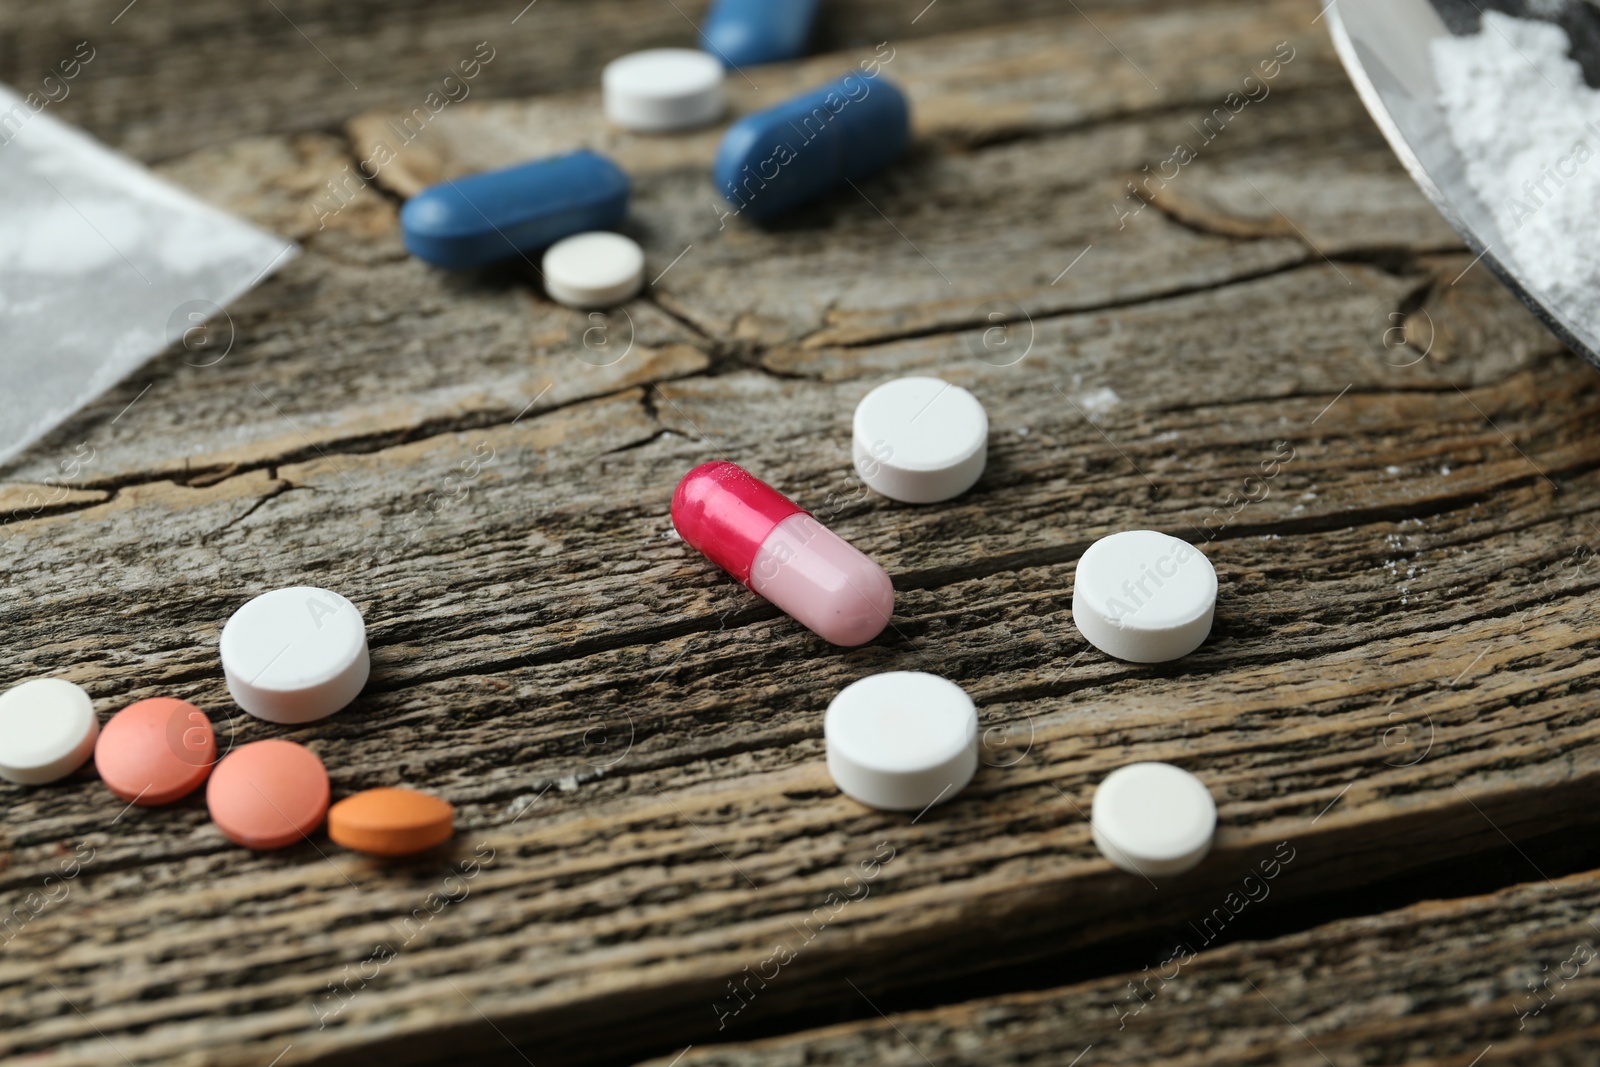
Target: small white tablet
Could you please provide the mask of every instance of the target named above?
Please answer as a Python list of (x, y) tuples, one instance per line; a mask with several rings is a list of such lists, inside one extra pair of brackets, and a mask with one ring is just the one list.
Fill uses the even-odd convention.
[(983, 473), (987, 455), (988, 420), (982, 404), (967, 390), (934, 377), (916, 376), (892, 380), (873, 389), (857, 404), (853, 426), (853, 461), (858, 475), (870, 488), (892, 499), (909, 503), (934, 503), (951, 499), (969, 489)]
[(886, 810), (920, 811), (937, 802), (949, 801), (971, 780), (979, 761), (976, 705), (958, 685), (937, 676), (920, 672), (888, 672), (865, 677), (843, 689), (828, 706), (824, 724), (828, 770), (842, 792), (865, 805)]
[(698, 49), (658, 48), (625, 55), (607, 64), (601, 77), (606, 118), (624, 129), (646, 132), (662, 132), (701, 126), (719, 119), (724, 109), (723, 85), (724, 69), (718, 59)]
[(64, 778), (82, 766), (92, 754), (100, 728), (88, 694), (78, 685), (61, 679), (45, 678), (23, 682), (0, 695), (0, 777), (18, 784), (34, 785), (45, 784)]
[(1202, 644), (1211, 631), (1218, 586), (1215, 571), (1206, 556), (1188, 543), (1160, 532), (1143, 530), (1117, 533), (1096, 541), (1080, 558), (1075, 572), (1072, 608), (1074, 622), (1085, 638), (1104, 653), (1122, 660), (1143, 663), (1165, 662), (1185, 655)]
[(1099, 851), (1118, 868), (1149, 877), (1180, 873), (1197, 865), (1210, 850), (1216, 825), (1216, 806), (1204, 784), (1194, 775), (1176, 766), (1158, 762), (1140, 762), (1121, 767), (1102, 780), (1093, 797), (1091, 819), (1093, 838)]
[(544, 254), (542, 265), (547, 294), (558, 303), (577, 308), (607, 308), (623, 303), (639, 291), (643, 283), (644, 254), (639, 245), (628, 237), (608, 231), (592, 231), (565, 238), (551, 246)]
[(366, 683), (370, 668), (364, 621), (358, 609), (346, 598), (326, 589), (304, 586), (279, 589), (258, 596), (237, 610), (222, 629), (220, 655), (229, 692), (240, 708), (267, 721), (291, 725), (328, 717), (354, 700)]

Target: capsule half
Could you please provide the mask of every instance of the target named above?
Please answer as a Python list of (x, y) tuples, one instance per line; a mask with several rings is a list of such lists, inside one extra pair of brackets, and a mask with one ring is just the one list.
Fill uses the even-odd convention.
[(718, 461), (695, 467), (679, 482), (672, 501), (672, 520), (681, 537), (717, 565), (827, 641), (840, 646), (855, 646), (874, 639), (888, 624), (893, 612), (893, 586), (885, 570), (781, 494), (734, 463)]

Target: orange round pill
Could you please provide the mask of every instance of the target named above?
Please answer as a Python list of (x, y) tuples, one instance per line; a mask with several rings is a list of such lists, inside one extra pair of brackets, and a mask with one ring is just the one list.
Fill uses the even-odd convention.
[(227, 838), (250, 849), (273, 849), (290, 845), (316, 830), (327, 813), (330, 791), (326, 770), (318, 757), (302, 745), (275, 739), (249, 743), (234, 750), (217, 764), (207, 788), (207, 801), (212, 819)]
[(384, 856), (402, 856), (424, 851), (450, 838), (453, 833), (453, 807), (446, 801), (417, 791), (400, 788), (374, 788), (338, 801), (328, 812), (329, 837), (336, 843), (353, 850)]
[(95, 748), (95, 764), (104, 783), (119, 798), (145, 807), (171, 803), (192, 792), (207, 778), (216, 759), (216, 746), (213, 728), (205, 713), (193, 704), (173, 698), (155, 698), (137, 701), (115, 714), (101, 730)]

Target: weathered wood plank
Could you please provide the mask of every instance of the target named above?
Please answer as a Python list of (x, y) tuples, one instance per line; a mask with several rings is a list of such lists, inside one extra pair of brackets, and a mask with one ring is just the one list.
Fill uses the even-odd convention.
[[(991, 1066), (1047, 1063), (1210, 1064), (1387, 1063), (1442, 1064), (1562, 1064), (1590, 1062), (1599, 1033), (1600, 985), (1594, 974), (1600, 951), (1600, 876), (1592, 872), (1548, 882), (1536, 880), (1488, 895), (1422, 903), (1387, 913), (1335, 922), (1271, 940), (1206, 949), (1204, 945), (1273, 893), (1272, 877), (1297, 861), (1295, 852), (1266, 850), (1248, 879), (1217, 899), (1203, 927), (1185, 928), (1141, 969), (1071, 986), (973, 1001), (934, 1010), (898, 1013), (749, 1044), (697, 1047), (674, 1061), (685, 1067), (794, 1067), (936, 1063)], [(748, 983), (754, 999), (765, 992), (758, 980)]]
[[(763, 73), (760, 86), (730, 85), (734, 114), (752, 111), (871, 59), (909, 93), (921, 148), (914, 162), (768, 230), (736, 218), (705, 177), (721, 128), (674, 138), (625, 134), (600, 123), (598, 93), (468, 106), (445, 114), (408, 148), (395, 135), (399, 112), (373, 112), (350, 124), (358, 158), (380, 160), (398, 151), (376, 180), (404, 196), (441, 179), (585, 145), (612, 155), (641, 182), (634, 208), (647, 247), (666, 264), (683, 252), (691, 270), (675, 270), (656, 287), (657, 298), (713, 336), (766, 346), (804, 337), (806, 344), (849, 343), (986, 322), (992, 313), (1051, 314), (1200, 288), (1317, 257), (1301, 236), (1330, 254), (1375, 247), (1419, 251), (1460, 245), (1389, 157), (1344, 81), (1321, 29), (1304, 22), (1302, 5), (1290, 3), (1104, 16), (1106, 36), (1084, 34), (1079, 19), (1056, 19), (986, 36), (937, 38), (888, 52), (868, 50)], [(1196, 154), (1171, 183), (1206, 199), (1238, 200), (1237, 187), (1264, 199), (1240, 209), (1255, 215), (1277, 202), (1301, 224), (1242, 246), (1144, 212), (1131, 182), (1171, 157), (1180, 143)], [(1151, 83), (1140, 71), (1179, 51), (1194, 58)], [(1330, 163), (1348, 179), (1333, 196), (1313, 194)], [(1203, 165), (1225, 146), (1231, 162), (1221, 174)]]
[[(510, 1033), (593, 1041), (581, 1021), (619, 995), (639, 1011), (711, 1012), (719, 988), (774, 936), (812, 911), (846, 869), (888, 836), (910, 857), (844, 925), (850, 940), (815, 947), (774, 1010), (817, 996), (870, 945), (885, 984), (950, 967), (980, 914), (1025, 945), (1112, 936), (1199, 905), (1263, 842), (1293, 832), (1309, 858), (1282, 891), (1318, 890), (1499, 840), (1454, 790), (1459, 782), (1510, 834), (1576, 817), (1572, 799), (1592, 787), (1592, 671), (1581, 650), (1594, 641), (1593, 566), (1563, 567), (1600, 500), (1582, 419), (1539, 404), (1544, 391), (1600, 400), (1591, 372), (1561, 358), (1473, 390), (1354, 391), (1312, 425), (1335, 391), (1226, 403), (1227, 362), (1192, 362), (1193, 395), (1227, 410), (1144, 401), (1137, 364), (1107, 380), (1122, 398), (1101, 427), (1126, 441), (1142, 423), (1218, 463), (1218, 489), (1252, 468), (1281, 434), (1298, 449), (1280, 484), (1209, 547), (1227, 584), (1217, 638), (1176, 669), (1136, 668), (1085, 655), (1065, 614), (1075, 553), (1098, 532), (1164, 514), (1162, 497), (1110, 445), (1069, 408), (1024, 410), (1071, 363), (1065, 354), (1012, 368), (1015, 396), (985, 394), (999, 426), (1028, 425), (1030, 476), (1007, 481), (1016, 436), (996, 452), (996, 483), (948, 511), (852, 501), (834, 525), (879, 553), (905, 587), (898, 635), (879, 647), (829, 654), (665, 539), (665, 500), (675, 473), (715, 448), (658, 429), (640, 394), (581, 404), (516, 424), (292, 466), (226, 479), (211, 487), (126, 486), (111, 503), (17, 527), (36, 570), (8, 569), (18, 600), (101, 621), (96, 634), (71, 640), (19, 618), (17, 647), (36, 650), (17, 672), (60, 671), (120, 700), (163, 690), (226, 707), (212, 657), (217, 624), (248, 591), (310, 574), (357, 595), (372, 620), (376, 670), (370, 693), (337, 719), (293, 732), (325, 754), (341, 791), (390, 780), (427, 784), (463, 807), (464, 841), (490, 840), (497, 865), (452, 912), (458, 932), (409, 948), (323, 1032), (303, 1033), (319, 992), (409, 908), (431, 874), (393, 875), (347, 856), (251, 857), (224, 846), (195, 802), (109, 824), (120, 806), (93, 783), (23, 793), (8, 811), (13, 892), (35, 883), (79, 840), (98, 850), (73, 899), (111, 929), (139, 928), (154, 894), (163, 924), (119, 945), (75, 945), (77, 911), (46, 912), (9, 946), (4, 969), (21, 1018), (52, 1021), (9, 1038), (16, 1053), (43, 1042), (99, 1040), (39, 977), (45, 972), (131, 1055), (165, 1056), (199, 1042), (215, 1060), (279, 1036), (305, 1050), (368, 1048), (396, 1026), (417, 1037), (473, 1026), (474, 1008), (441, 1006), (443, 973)], [(973, 689), (991, 726), (1010, 722), (1033, 738), (1025, 760), (985, 771), (970, 794), (915, 826), (857, 808), (831, 791), (819, 762), (816, 708), (860, 672), (927, 661)], [(1150, 900), (1095, 858), (1079, 815), (1095, 779), (1133, 755), (1189, 761), (1217, 788), (1226, 826), (1217, 856), (1191, 882)], [(834, 387), (744, 373), (666, 387), (737, 455), (807, 498), (850, 487), (833, 435), (802, 432)], [(1256, 307), (1265, 334), (1277, 308), (1320, 304), (1345, 287), (1328, 267), (1263, 279), (1234, 302), (1191, 298), (1185, 329), (1231, 352), (1255, 346), (1205, 325)], [(435, 484), (484, 441), (503, 464), (409, 540), (377, 518), (387, 497)], [(715, 384), (802, 431), (776, 440), (714, 417)], [(1434, 731), (1427, 761), (1403, 768), (1382, 739), (1397, 720)], [(1557, 497), (1473, 407), (1474, 403), (1562, 479)], [(1446, 475), (1385, 476), (1375, 463), (1464, 466), (1471, 480), (1455, 491)], [(1319, 367), (1372, 375), (1372, 352), (1355, 345), (1321, 354)], [(296, 893), (250, 919), (225, 901), (259, 900), (274, 877), (291, 879)], [(237, 954), (194, 971), (193, 953), (225, 930)], [(195, 1031), (172, 1015), (203, 1009), (230, 1022)], [(635, 743), (615, 766), (593, 726)], [(1305, 824), (1352, 782), (1339, 807), (1306, 833)], [(240, 720), (240, 741), (279, 731)], [(192, 993), (161, 994), (183, 971)], [(531, 817), (511, 821), (550, 782)], [(87, 985), (62, 984), (63, 962)]]
[[(707, 0), (543, 0), (495, 5), (461, 3), (340, 4), (322, 0), (280, 0), (262, 5), (154, 0), (108, 5), (86, 0), (60, 0), (45, 6), (15, 5), (0, 11), (0, 81), (53, 99), (60, 115), (146, 161), (164, 160), (251, 134), (328, 131), (365, 108), (423, 106), (428, 93), (463, 92), (443, 83), (486, 42), (495, 57), (465, 87), (478, 98), (513, 97), (597, 84), (599, 67), (616, 56), (647, 46), (692, 46)], [(822, 51), (982, 27), (1061, 11), (1048, 0), (940, 0), (923, 11), (897, 0), (852, 0), (825, 4), (814, 47)], [(60, 67), (86, 39), (94, 57), (63, 84)], [(1081, 0), (1080, 9), (1096, 13), (1130, 5)]]
[[(176, 162), (167, 172), (207, 197), (309, 243), (307, 253), (230, 311), (232, 347), (225, 358), (175, 350), (64, 428), (9, 473), (18, 480), (42, 480), (84, 440), (96, 451), (84, 484), (110, 487), (135, 477), (211, 477), (235, 464), (248, 468), (450, 428), (505, 421), (537, 398), (533, 411), (649, 381), (760, 359), (780, 374), (793, 356), (765, 349), (867, 343), (889, 337), (1131, 303), (1322, 260), (1296, 236), (1243, 242), (1199, 232), (1150, 208), (1119, 227), (1116, 211), (1126, 174), (1189, 126), (1179, 117), (1119, 118), (1138, 103), (1129, 86), (1081, 132), (1055, 133), (1054, 120), (1036, 122), (1037, 138), (972, 147), (1016, 129), (1007, 111), (978, 105), (992, 92), (994, 55), (1025, 70), (1066, 69), (1094, 72), (1124, 64), (1119, 55), (1073, 19), (973, 38), (931, 39), (898, 49), (914, 98), (940, 102), (922, 113), (955, 116), (966, 132), (960, 143), (929, 139), (926, 154), (870, 188), (876, 205), (836, 199), (796, 227), (770, 233), (712, 213), (703, 170), (711, 150), (638, 175), (631, 231), (644, 243), (653, 272), (667, 271), (650, 298), (632, 302), (607, 336), (633, 334), (636, 349), (620, 362), (583, 346), (592, 319), (529, 292), (527, 270), (449, 276), (403, 255), (390, 203), (370, 188), (355, 187), (346, 206), (329, 215), (327, 186), (351, 160), (328, 138), (247, 141)], [(1272, 196), (1311, 233), (1343, 232), (1364, 248), (1386, 233), (1392, 248), (1414, 254), (1455, 243), (1434, 212), (1393, 166), (1350, 94), (1284, 93), (1241, 113), (1229, 147), (1261, 175), (1281, 166), (1320, 167), (1337, 208), (1318, 214), (1301, 194), (1274, 189)], [(481, 108), (481, 122), (442, 115), (437, 130), (448, 151), (479, 145), (460, 166), (490, 165), (542, 151), (534, 132), (596, 105), (588, 99)], [(1260, 56), (1271, 56), (1291, 4), (1224, 9), (1206, 44), (1217, 49), (1188, 95), (1220, 100)], [(1293, 36), (1303, 53), (1280, 69), (1279, 81), (1327, 84), (1326, 46), (1296, 20)], [(1128, 23), (1149, 52), (1180, 45), (1206, 24), (1186, 13)], [(1013, 109), (1050, 114), (1056, 99), (1043, 77), (1022, 82)], [(159, 384), (128, 418), (111, 423), (152, 379)], [(913, 231), (934, 267), (895, 230)], [(632, 138), (630, 144), (675, 145), (678, 139)], [(981, 329), (958, 343), (980, 348)], [(1194, 171), (1195, 196), (1211, 176)], [(1061, 273), (1092, 242), (1082, 263)]]
[[(858, 48), (761, 69), (758, 81), (734, 77), (725, 85), (731, 115), (739, 116), (778, 102), (868, 62), (910, 94), (916, 139), (973, 147), (1023, 136), (1060, 133), (1115, 119), (1187, 109), (1197, 125), (1231, 93), (1251, 89), (1257, 105), (1273, 95), (1340, 88), (1344, 79), (1327, 39), (1304, 19), (1304, 6), (1289, 0), (1273, 0), (1261, 6), (1232, 3), (1106, 12), (1094, 20), (1106, 35), (1086, 32), (1082, 19), (1057, 16), (980, 33), (934, 36), (901, 50), (899, 36), (868, 38)], [(380, 142), (396, 150), (396, 159), (378, 166), (377, 182), (405, 197), (436, 181), (583, 146), (608, 154), (634, 176), (684, 169), (706, 170), (726, 123), (667, 136), (631, 134), (602, 121), (598, 88), (587, 84), (570, 92), (519, 100), (475, 102), (443, 112), (412, 140), (394, 126), (412, 115), (408, 108), (379, 108), (359, 115), (348, 124), (359, 159), (371, 159)], [(1162, 66), (1159, 84), (1141, 75), (1181, 47), (1187, 62)], [(1226, 124), (1214, 118), (1212, 128), (1225, 131)]]
[[(230, 470), (262, 468), (335, 449), (374, 447), (455, 428), (488, 424), (708, 368), (704, 339), (646, 300), (634, 301), (597, 334), (596, 319), (532, 295), (513, 274), (452, 275), (427, 267), (402, 252), (392, 205), (370, 190), (343, 210), (305, 255), (212, 322), (205, 345), (189, 352), (176, 345), (11, 465), (8, 472), (19, 481), (42, 481), (81, 448), (74, 484), (109, 488), (136, 480), (211, 478)], [(232, 209), (300, 239), (314, 231), (304, 203), (346, 160), (329, 137), (308, 137), (290, 141), (254, 140), (178, 162), (168, 172)]]
[[(1300, 851), (1275, 888), (1281, 899), (1363, 885), (1416, 866), (1583, 821), (1599, 793), (1594, 534), (1600, 503), (1599, 383), (1478, 270), (1446, 286), (1469, 262), (1409, 188), (1345, 89), (1268, 99), (1101, 249), (1052, 288), (1025, 261), (1092, 209), (1111, 228), (1110, 193), (1169, 141), (1187, 101), (1070, 117), (1023, 108), (989, 130), (933, 134), (873, 200), (899, 223), (934, 197), (948, 243), (923, 249), (975, 267), (944, 286), (865, 205), (831, 204), (783, 234), (734, 223), (630, 307), (637, 346), (617, 363), (581, 358), (585, 317), (553, 307), (516, 271), (449, 278), (402, 256), (389, 199), (368, 190), (318, 232), (304, 201), (348, 159), (336, 138), (254, 139), (173, 162), (171, 174), (308, 242), (307, 253), (233, 311), (237, 347), (208, 368), (171, 353), (13, 467), (7, 501), (47, 483), (80, 440), (97, 450), (66, 501), (0, 526), (0, 675), (58, 674), (84, 683), (103, 712), (157, 692), (196, 700), (236, 742), (291, 735), (323, 755), (338, 792), (407, 782), (455, 802), (462, 830), (452, 851), (412, 863), (380, 866), (317, 841), (273, 855), (225, 844), (198, 800), (127, 814), (88, 772), (52, 789), (2, 789), (0, 894), (15, 909), (83, 846), (94, 854), (0, 949), (0, 1056), (54, 1052), (53, 1063), (263, 1063), (419, 1061), (506, 1052), (497, 1028), (540, 1063), (660, 1052), (713, 1038), (733, 979), (813, 914), (885, 841), (894, 851), (871, 885), (729, 1028), (854, 997), (843, 976), (875, 989), (971, 975), (987, 954), (1020, 959), (1151, 930), (1205, 911), (1280, 839)], [(892, 633), (866, 649), (831, 650), (717, 573), (670, 534), (666, 501), (685, 468), (723, 453), (751, 465), (885, 562), (901, 591)], [(866, 811), (833, 791), (821, 761), (820, 708), (849, 680), (893, 668), (934, 669), (970, 688), (984, 716), (987, 765), (966, 794), (918, 820)], [(335, 718), (289, 731), (232, 712), (214, 657), (220, 623), (253, 592), (307, 579), (342, 590), (367, 613), (375, 667), (367, 693)], [(1214, 638), (1179, 664), (1140, 668), (1088, 652), (1070, 622), (1072, 566), (1093, 537), (1137, 524), (1202, 540), (1224, 583)], [(993, 425), (990, 468), (973, 493), (940, 508), (901, 507), (860, 490), (844, 447), (854, 401), (879, 380), (914, 369), (944, 374), (982, 396)], [(1156, 891), (1099, 860), (1082, 819), (1095, 781), (1134, 757), (1192, 766), (1217, 793), (1223, 830), (1207, 864)], [(644, 173), (634, 223), (662, 267), (705, 225), (699, 163)], [(895, 63), (921, 54), (1019, 57), (1068, 47), (1119, 93), (1140, 91), (1091, 32), (1039, 29), (903, 46)], [(1236, 28), (1203, 54), (1216, 73), (1270, 51), (1288, 7), (1225, 9)], [(1006, 323), (1008, 343), (1033, 340), (1016, 361), (971, 309), (1048, 288)], [(829, 304), (817, 280), (872, 261), (874, 283)], [(1186, 14), (1138, 23), (1142, 47), (1176, 39)], [(972, 76), (969, 116), (989, 115), (984, 78)], [(447, 886), (445, 863), (479, 862)], [(150, 396), (110, 423), (147, 380)]]

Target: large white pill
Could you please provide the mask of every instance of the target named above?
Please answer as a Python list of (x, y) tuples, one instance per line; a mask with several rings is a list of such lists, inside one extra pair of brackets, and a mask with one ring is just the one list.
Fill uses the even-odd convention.
[(1091, 819), (1093, 838), (1099, 851), (1118, 868), (1147, 876), (1184, 872), (1199, 863), (1210, 849), (1216, 825), (1216, 806), (1204, 784), (1195, 775), (1167, 763), (1141, 762), (1121, 767), (1102, 780), (1093, 797)]
[(958, 685), (937, 676), (920, 672), (890, 672), (865, 677), (843, 689), (828, 706), (824, 723), (828, 770), (841, 791), (863, 804), (879, 809), (921, 811), (937, 801), (949, 801), (972, 778), (978, 763), (977, 711), (971, 699)]
[(63, 778), (82, 766), (93, 752), (100, 728), (88, 694), (80, 687), (63, 679), (45, 678), (23, 682), (0, 695), (0, 777), (15, 783), (31, 785), (45, 784)]
[(662, 48), (642, 51), (620, 57), (605, 66), (602, 76), (604, 106), (607, 117), (618, 126), (635, 131), (657, 132), (697, 127), (717, 120), (724, 110), (723, 86), (724, 70), (718, 59), (702, 51), (690, 49)]
[(853, 461), (858, 474), (866, 484), (886, 497), (908, 503), (932, 503), (950, 499), (969, 489), (983, 473), (987, 454), (988, 419), (980, 402), (967, 390), (933, 377), (916, 376), (897, 379), (876, 387), (861, 400), (855, 411), (853, 433)]
[(1089, 547), (1076, 566), (1072, 607), (1074, 622), (1087, 640), (1106, 654), (1128, 661), (1144, 663), (1163, 662), (1181, 657), (1199, 647), (1211, 630), (1218, 586), (1215, 571), (1204, 554), (1184, 541), (1156, 531), (1124, 531), (1101, 539)]
[(622, 235), (606, 231), (593, 231), (568, 237), (552, 245), (544, 254), (542, 265), (547, 294), (555, 301), (575, 308), (606, 308), (622, 303), (637, 293), (642, 286), (644, 261), (643, 251), (637, 243)]
[(370, 667), (364, 619), (350, 600), (323, 588), (300, 586), (271, 591), (254, 598), (236, 611), (223, 628), (219, 649), (229, 691), (238, 706), (264, 720), (288, 724), (304, 723), (331, 715), (351, 702), (366, 684)]

